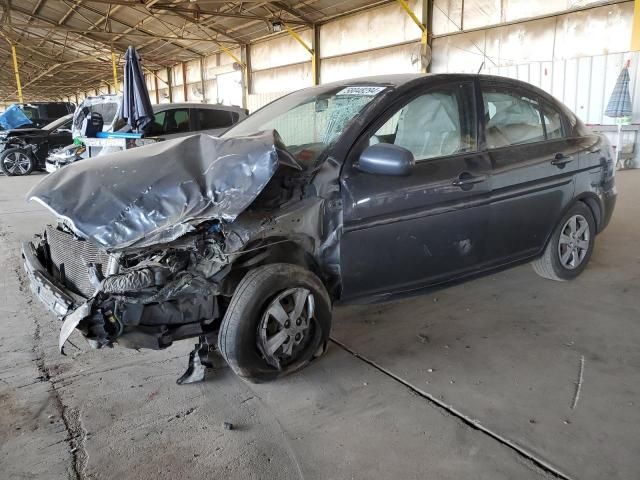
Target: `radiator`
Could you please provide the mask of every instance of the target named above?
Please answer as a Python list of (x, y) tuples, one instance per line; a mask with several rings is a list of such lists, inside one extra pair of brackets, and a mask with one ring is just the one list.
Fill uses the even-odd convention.
[(46, 233), (51, 262), (59, 272), (64, 282), (64, 286), (87, 298), (95, 294), (95, 289), (89, 280), (88, 267), (90, 263), (94, 263), (104, 276), (108, 274), (110, 257), (107, 253), (88, 241), (76, 239), (73, 235), (59, 230), (53, 226), (47, 226)]

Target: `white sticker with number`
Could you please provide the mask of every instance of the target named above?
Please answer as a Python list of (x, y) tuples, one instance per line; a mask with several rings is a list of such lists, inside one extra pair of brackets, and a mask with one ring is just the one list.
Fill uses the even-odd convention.
[(351, 86), (343, 89), (336, 94), (337, 95), (365, 96), (374, 96), (387, 88), (388, 87), (372, 86)]

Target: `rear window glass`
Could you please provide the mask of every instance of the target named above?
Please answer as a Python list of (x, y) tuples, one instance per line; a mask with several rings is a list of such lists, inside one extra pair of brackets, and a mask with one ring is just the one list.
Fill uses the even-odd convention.
[(231, 113), (231, 112), (225, 110), (205, 109), (197, 109), (197, 113), (199, 120), (200, 129), (203, 130), (223, 128), (229, 127), (237, 121), (237, 114), (235, 122)]
[(513, 91), (506, 91), (500, 88), (488, 87), (483, 87), (483, 96), (486, 126), (485, 133), (488, 148), (497, 148), (506, 146), (530, 143), (544, 140), (545, 136), (540, 114), (540, 107), (536, 99)]

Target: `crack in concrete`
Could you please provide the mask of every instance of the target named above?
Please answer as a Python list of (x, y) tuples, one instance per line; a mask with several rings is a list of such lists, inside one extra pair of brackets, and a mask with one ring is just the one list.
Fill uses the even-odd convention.
[(87, 464), (88, 456), (85, 448), (86, 432), (81, 423), (79, 408), (70, 408), (62, 402), (62, 397), (53, 380), (48, 369), (45, 364), (40, 332), (40, 326), (35, 319), (34, 344), (33, 350), (36, 356), (35, 361), (38, 371), (41, 373), (40, 382), (47, 382), (51, 385), (51, 389), (54, 405), (61, 417), (68, 435), (66, 440), (69, 444), (72, 461), (72, 472), (74, 480), (83, 480), (85, 477), (84, 472)]
[(574, 480), (570, 476), (560, 471), (541, 458), (530, 452), (516, 443), (484, 426), (477, 421), (468, 417), (450, 405), (446, 404), (429, 393), (419, 388), (378, 364), (362, 355), (356, 352), (346, 345), (332, 337), (330, 337), (331, 342), (354, 357), (360, 360), (399, 383), (437, 408), (456, 418), (464, 424), (469, 427), (480, 432), (515, 452), (518, 456), (532, 464), (544, 472), (556, 478), (563, 480)]
[[(84, 480), (88, 457), (85, 447), (86, 431), (82, 426), (79, 408), (70, 408), (64, 404), (61, 394), (45, 363), (40, 324), (36, 315), (31, 315), (34, 320), (34, 327), (32, 353), (36, 356), (34, 360), (40, 376), (36, 380), (40, 382), (47, 382), (51, 387), (49, 391), (52, 397), (55, 409), (59, 414), (63, 422), (67, 435), (66, 441), (69, 445), (72, 462), (70, 475), (76, 480)], [(24, 295), (29, 289), (22, 271), (17, 267), (13, 269), (16, 275), (20, 292)]]

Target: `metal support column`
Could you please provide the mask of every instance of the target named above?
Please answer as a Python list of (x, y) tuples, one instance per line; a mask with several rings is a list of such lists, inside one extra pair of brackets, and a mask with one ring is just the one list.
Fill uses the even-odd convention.
[[(315, 49), (307, 44), (297, 32), (290, 28), (287, 24), (283, 22), (283, 26), (289, 34), (291, 36), (304, 48), (309, 52), (311, 56), (312, 68), (312, 79), (313, 85), (318, 85), (319, 78), (317, 69), (318, 71), (319, 64)], [(313, 35), (314, 40), (316, 36), (316, 27), (314, 26)], [(315, 41), (312, 43), (316, 43)]]
[(247, 92), (248, 78), (250, 74), (249, 69), (247, 62), (247, 45), (241, 45), (241, 59), (234, 55), (233, 52), (221, 43), (215, 42), (222, 50), (226, 54), (231, 57), (241, 70), (242, 104), (243, 108), (247, 108)]
[(160, 104), (159, 91), (158, 76), (154, 74), (153, 77), (154, 79), (155, 95), (156, 104)]
[(313, 25), (312, 48), (313, 52), (312, 59), (312, 77), (314, 85), (319, 85), (321, 80), (320, 71), (320, 26), (316, 24)]
[(117, 66), (115, 53), (114, 53), (112, 49), (111, 53), (112, 67), (114, 86), (114, 93), (118, 94), (118, 83)]
[(636, 51), (640, 50), (640, 1), (634, 1), (634, 11), (632, 25), (631, 48), (632, 51)]
[(201, 57), (200, 60), (199, 64), (200, 72), (200, 81), (202, 93), (202, 101), (203, 103), (207, 103), (206, 95), (205, 80), (205, 64), (204, 57)]
[(187, 74), (187, 64), (186, 62), (182, 62), (182, 76), (183, 96), (184, 102), (188, 102), (188, 95)]
[(15, 45), (12, 42), (11, 46), (11, 50), (14, 70), (18, 94), (18, 98), (20, 103), (24, 103), (21, 82), (19, 72), (17, 56)]
[(247, 44), (241, 46), (241, 55), (242, 59), (241, 66), (243, 66), (242, 71), (241, 69), (242, 75), (241, 81), (242, 93), (242, 107), (248, 110), (248, 96), (251, 89), (251, 71), (250, 48), (251, 47)]
[(422, 33), (421, 38), (421, 72), (427, 73), (431, 57), (431, 51), (429, 37), (429, 30), (427, 29), (427, 25), (430, 21), (430, 15), (432, 8), (430, 0), (422, 0), (422, 19), (419, 19), (410, 7), (406, 0), (397, 0), (400, 5), (414, 22), (420, 29)]
[(166, 72), (167, 70), (167, 75), (168, 79), (167, 83), (168, 87), (169, 98), (169, 102), (172, 103), (173, 101), (172, 73), (172, 69), (171, 67), (167, 67)]

